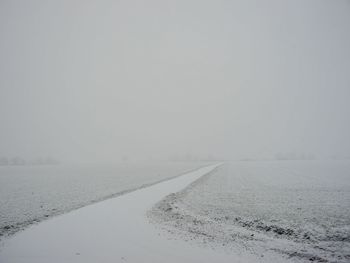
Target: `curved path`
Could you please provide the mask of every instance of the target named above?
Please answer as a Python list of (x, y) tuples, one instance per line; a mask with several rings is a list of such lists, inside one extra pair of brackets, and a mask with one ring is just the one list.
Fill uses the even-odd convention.
[[(33, 226), (5, 241), (0, 250), (0, 263), (29, 263), (82, 262), (86, 263), (91, 262), (150, 262), (154, 263), (161, 262), (233, 262), (237, 262), (238, 258), (197, 247), (191, 246), (182, 240), (168, 240), (164, 235), (160, 235), (158, 230), (147, 221), (146, 212), (157, 202), (169, 194), (181, 190), (194, 181), (215, 169), (219, 164), (202, 168), (171, 180), (167, 181), (111, 199), (76, 210), (67, 214), (56, 217)], [(241, 261), (246, 262), (247, 258)]]

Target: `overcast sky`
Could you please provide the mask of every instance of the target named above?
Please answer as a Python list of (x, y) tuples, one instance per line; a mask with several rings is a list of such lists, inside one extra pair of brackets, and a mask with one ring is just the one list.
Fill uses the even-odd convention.
[(177, 154), (211, 155), (222, 158), (269, 157), (278, 152), (314, 153), (319, 156), (350, 155), (350, 1), (294, 0), (247, 1), (161, 0), (136, 1), (128, 0), (71, 1), (0, 0), (0, 156), (20, 156), (31, 159), (40, 156), (50, 156), (65, 161), (120, 160), (121, 156), (132, 158), (165, 158)]

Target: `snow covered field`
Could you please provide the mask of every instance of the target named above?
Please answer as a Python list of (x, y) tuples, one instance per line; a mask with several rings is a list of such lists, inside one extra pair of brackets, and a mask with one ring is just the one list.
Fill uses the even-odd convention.
[(286, 260), (296, 261), (335, 262), (350, 262), (350, 161), (266, 161), (264, 162), (231, 162), (220, 167), (218, 171), (202, 178), (181, 192), (170, 195), (157, 204), (149, 214), (150, 220), (155, 223), (160, 223), (161, 227), (179, 238), (217, 250), (224, 250), (229, 253), (241, 253), (245, 251), (262, 258), (272, 253), (282, 256)]
[(91, 203), (103, 200), (162, 180), (170, 178), (203, 165), (205, 163), (195, 162), (157, 162), (137, 163), (133, 162), (116, 165), (71, 165), (43, 166), (0, 166), (0, 238), (5, 235), (14, 233), (23, 228), (33, 223), (41, 221), (49, 217), (70, 211)]
[(0, 249), (0, 262), (11, 263), (26, 263), (85, 262), (148, 262), (152, 263), (175, 262), (253, 262), (249, 256), (228, 255), (192, 246), (183, 241), (168, 240), (169, 237), (158, 232), (147, 220), (146, 213), (157, 202), (170, 193), (179, 191), (202, 176), (214, 170), (218, 165), (210, 165), (173, 179), (114, 198), (85, 207), (60, 216), (55, 217), (40, 224), (32, 226), (24, 231), (18, 233), (4, 242)]
[(214, 165), (202, 168), (173, 179), (76, 210), (30, 227), (8, 239), (3, 240), (0, 247), (0, 262), (85, 262), (255, 262), (350, 262), (350, 188), (350, 161), (265, 161), (263, 162), (234, 162), (226, 163), (218, 167)]

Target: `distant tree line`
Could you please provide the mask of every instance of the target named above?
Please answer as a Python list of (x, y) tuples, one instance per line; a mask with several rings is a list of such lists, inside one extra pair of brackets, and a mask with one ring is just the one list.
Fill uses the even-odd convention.
[(15, 166), (34, 165), (55, 165), (59, 163), (58, 161), (50, 157), (43, 158), (39, 158), (32, 160), (28, 161), (20, 157), (17, 156), (15, 157), (10, 158), (6, 157), (1, 157), (0, 160), (0, 166)]
[(275, 155), (275, 159), (278, 160), (314, 160), (315, 158), (314, 154), (310, 153), (304, 154), (306, 153), (298, 153), (291, 152), (287, 153), (278, 153)]
[(168, 159), (170, 161), (181, 162), (185, 162), (202, 161), (217, 161), (222, 160), (211, 154), (203, 155), (196, 155), (188, 153), (186, 154), (178, 154), (170, 155)]

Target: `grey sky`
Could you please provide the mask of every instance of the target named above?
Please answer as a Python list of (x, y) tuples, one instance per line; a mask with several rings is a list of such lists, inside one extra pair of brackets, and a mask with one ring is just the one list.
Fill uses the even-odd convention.
[(233, 158), (273, 156), (277, 152), (312, 152), (321, 156), (350, 155), (350, 1), (293, 0), (287, 1), (194, 1), (190, 0), (166, 1), (34, 1), (0, 0), (0, 156), (20, 155), (26, 158), (49, 155), (62, 160), (118, 160), (124, 155), (134, 158), (166, 158), (170, 155), (190, 153), (205, 156), (209, 154), (224, 158)]

